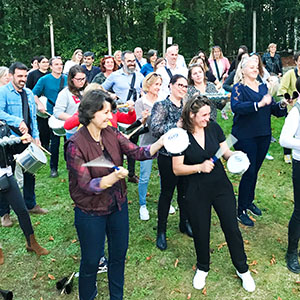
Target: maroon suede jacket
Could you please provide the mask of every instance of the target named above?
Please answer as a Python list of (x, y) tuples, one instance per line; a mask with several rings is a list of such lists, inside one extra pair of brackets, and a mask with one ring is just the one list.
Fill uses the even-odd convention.
[[(121, 211), (121, 206), (127, 199), (126, 197), (127, 193), (126, 184), (124, 179), (118, 181), (112, 187), (102, 190), (99, 185), (102, 177), (114, 172), (113, 168), (99, 167), (84, 167), (81, 165), (103, 155), (103, 152), (99, 143), (92, 138), (87, 128), (83, 126), (66, 142), (65, 146), (67, 162), (67, 166), (69, 173), (69, 189), (71, 197), (77, 207), (86, 212), (98, 215), (104, 215), (109, 214), (117, 208)], [(123, 166), (123, 153), (137, 160), (141, 160), (152, 159), (150, 152), (150, 147), (139, 147), (131, 142), (118, 131), (109, 126), (101, 131), (102, 142), (114, 165), (119, 166)]]

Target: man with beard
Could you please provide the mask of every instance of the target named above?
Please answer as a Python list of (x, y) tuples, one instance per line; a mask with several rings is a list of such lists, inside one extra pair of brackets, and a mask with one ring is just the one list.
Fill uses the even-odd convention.
[(105, 81), (101, 86), (106, 90), (112, 89), (118, 98), (118, 103), (124, 103), (130, 100), (136, 101), (140, 96), (142, 82), (144, 78), (140, 72), (136, 72), (136, 62), (134, 53), (130, 51), (124, 51), (121, 56), (121, 59), (123, 66), (122, 68), (112, 73)]
[[(40, 78), (33, 89), (33, 92), (35, 96), (35, 101), (37, 105), (38, 109), (41, 113), (45, 113), (45, 109), (44, 105), (40, 102), (39, 97), (43, 95), (47, 98), (47, 112), (52, 115), (55, 104), (59, 93), (67, 84), (67, 76), (62, 73), (63, 67), (63, 63), (61, 57), (57, 56), (50, 59), (49, 64), (51, 69), (51, 73), (44, 76)], [(50, 148), (51, 155), (50, 164), (50, 177), (54, 178), (58, 176), (59, 149), (60, 141), (60, 136), (55, 135), (51, 129), (50, 136), (51, 141)]]
[[(36, 118), (36, 108), (33, 94), (30, 89), (25, 88), (28, 68), (22, 63), (16, 62), (10, 66), (9, 71), (11, 80), (7, 85), (0, 87), (0, 119), (5, 121), (10, 126), (12, 133), (17, 136), (21, 136), (28, 133), (32, 136), (36, 144), (40, 145), (39, 135)], [(46, 209), (42, 209), (39, 205), (36, 204), (35, 195), (35, 175), (24, 171), (24, 179), (23, 194), (26, 206), (30, 213), (44, 214), (48, 212)], [(8, 204), (0, 201), (0, 213), (2, 226), (11, 226), (12, 224), (9, 215), (10, 210)]]
[[(122, 63), (123, 67), (109, 75), (108, 77), (102, 85), (102, 87), (106, 90), (112, 89), (118, 98), (117, 102), (122, 104), (127, 102), (131, 100), (135, 102), (140, 96), (141, 87), (144, 77), (141, 73), (136, 71), (136, 62), (134, 53), (130, 51), (124, 51), (121, 56)], [(135, 160), (128, 157), (128, 170), (129, 172), (128, 177), (128, 181), (134, 183), (138, 183), (138, 178), (135, 174)], [(138, 136), (135, 137), (130, 140), (134, 143), (137, 143), (138, 139)]]

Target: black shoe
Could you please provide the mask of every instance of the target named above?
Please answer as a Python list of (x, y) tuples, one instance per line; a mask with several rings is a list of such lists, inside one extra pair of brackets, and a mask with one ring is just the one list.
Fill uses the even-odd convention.
[(188, 220), (184, 220), (186, 221), (181, 221), (179, 225), (179, 229), (181, 233), (186, 233), (189, 237), (193, 237), (193, 234), (191, 226)]
[(248, 208), (248, 209), (252, 214), (257, 216), (261, 216), (262, 214), (261, 210), (254, 204), (252, 203)]
[(58, 173), (57, 170), (53, 169), (51, 169), (50, 173), (50, 177), (53, 178), (58, 177)]
[(139, 183), (139, 177), (135, 175), (133, 176), (129, 176), (128, 178), (128, 182), (135, 183), (137, 183), (135, 184)]
[(254, 226), (254, 222), (248, 217), (250, 216), (248, 216), (246, 211), (243, 211), (242, 213), (237, 216), (238, 221), (244, 225), (247, 226), (252, 227)]
[(157, 248), (158, 248), (163, 251), (167, 249), (166, 233), (165, 232), (161, 232), (157, 234), (156, 244)]
[(300, 273), (300, 265), (298, 259), (297, 251), (293, 252), (295, 253), (288, 253), (287, 251), (286, 255), (285, 260), (286, 258), (287, 268), (292, 272), (298, 274)]

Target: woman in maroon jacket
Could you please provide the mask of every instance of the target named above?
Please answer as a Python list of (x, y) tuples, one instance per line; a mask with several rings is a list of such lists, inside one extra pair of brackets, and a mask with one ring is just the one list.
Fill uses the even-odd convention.
[[(139, 147), (131, 142), (115, 129), (107, 125), (112, 117), (111, 112), (115, 105), (107, 93), (99, 90), (92, 90), (85, 95), (79, 107), (79, 122), (84, 125), (66, 142), (67, 164), (69, 172), (69, 188), (71, 197), (75, 203), (75, 225), (80, 243), (81, 251), (81, 261), (79, 277), (79, 294), (80, 300), (92, 300), (97, 296), (96, 279), (98, 267), (101, 254), (101, 248), (106, 234), (108, 242), (108, 275), (110, 296), (111, 300), (123, 300), (123, 292), (125, 259), (128, 243), (129, 226), (127, 200), (127, 192), (124, 178), (128, 175), (128, 171), (122, 167), (123, 163), (123, 153), (137, 160), (152, 159), (154, 154), (164, 145), (162, 137), (155, 143), (146, 147)], [(86, 167), (81, 165), (102, 156), (115, 168), (101, 167)]]

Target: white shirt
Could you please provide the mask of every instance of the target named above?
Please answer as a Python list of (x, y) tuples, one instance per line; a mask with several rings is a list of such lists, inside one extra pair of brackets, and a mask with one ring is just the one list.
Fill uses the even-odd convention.
[[(139, 62), (141, 65), (141, 67), (147, 63), (147, 60), (145, 58), (141, 58), (141, 60), (139, 60)], [(136, 71), (140, 72), (141, 69), (137, 61), (136, 62)]]
[(185, 60), (183, 55), (178, 54), (177, 60), (176, 63), (176, 67), (180, 67), (187, 68)]
[[(159, 100), (162, 100), (166, 99), (169, 94), (170, 96), (169, 82), (170, 84), (170, 77), (168, 73), (165, 68), (166, 67), (160, 67), (156, 72), (156, 73), (161, 75), (162, 79), (162, 84), (158, 97)], [(172, 74), (172, 75), (179, 74), (184, 76), (187, 78), (188, 73), (188, 69), (183, 67), (179, 67), (176, 65), (175, 69), (171, 69), (169, 65), (167, 63), (167, 69), (168, 67)]]
[(0, 168), (0, 177), (1, 177), (6, 174), (8, 177), (13, 175), (11, 166), (9, 166), (5, 168)]
[[(279, 142), (282, 147), (293, 149), (292, 152), (293, 159), (300, 161), (300, 116), (297, 107), (293, 107), (286, 118), (285, 121), (284, 125), (282, 129)], [(300, 99), (296, 102), (300, 104)]]

